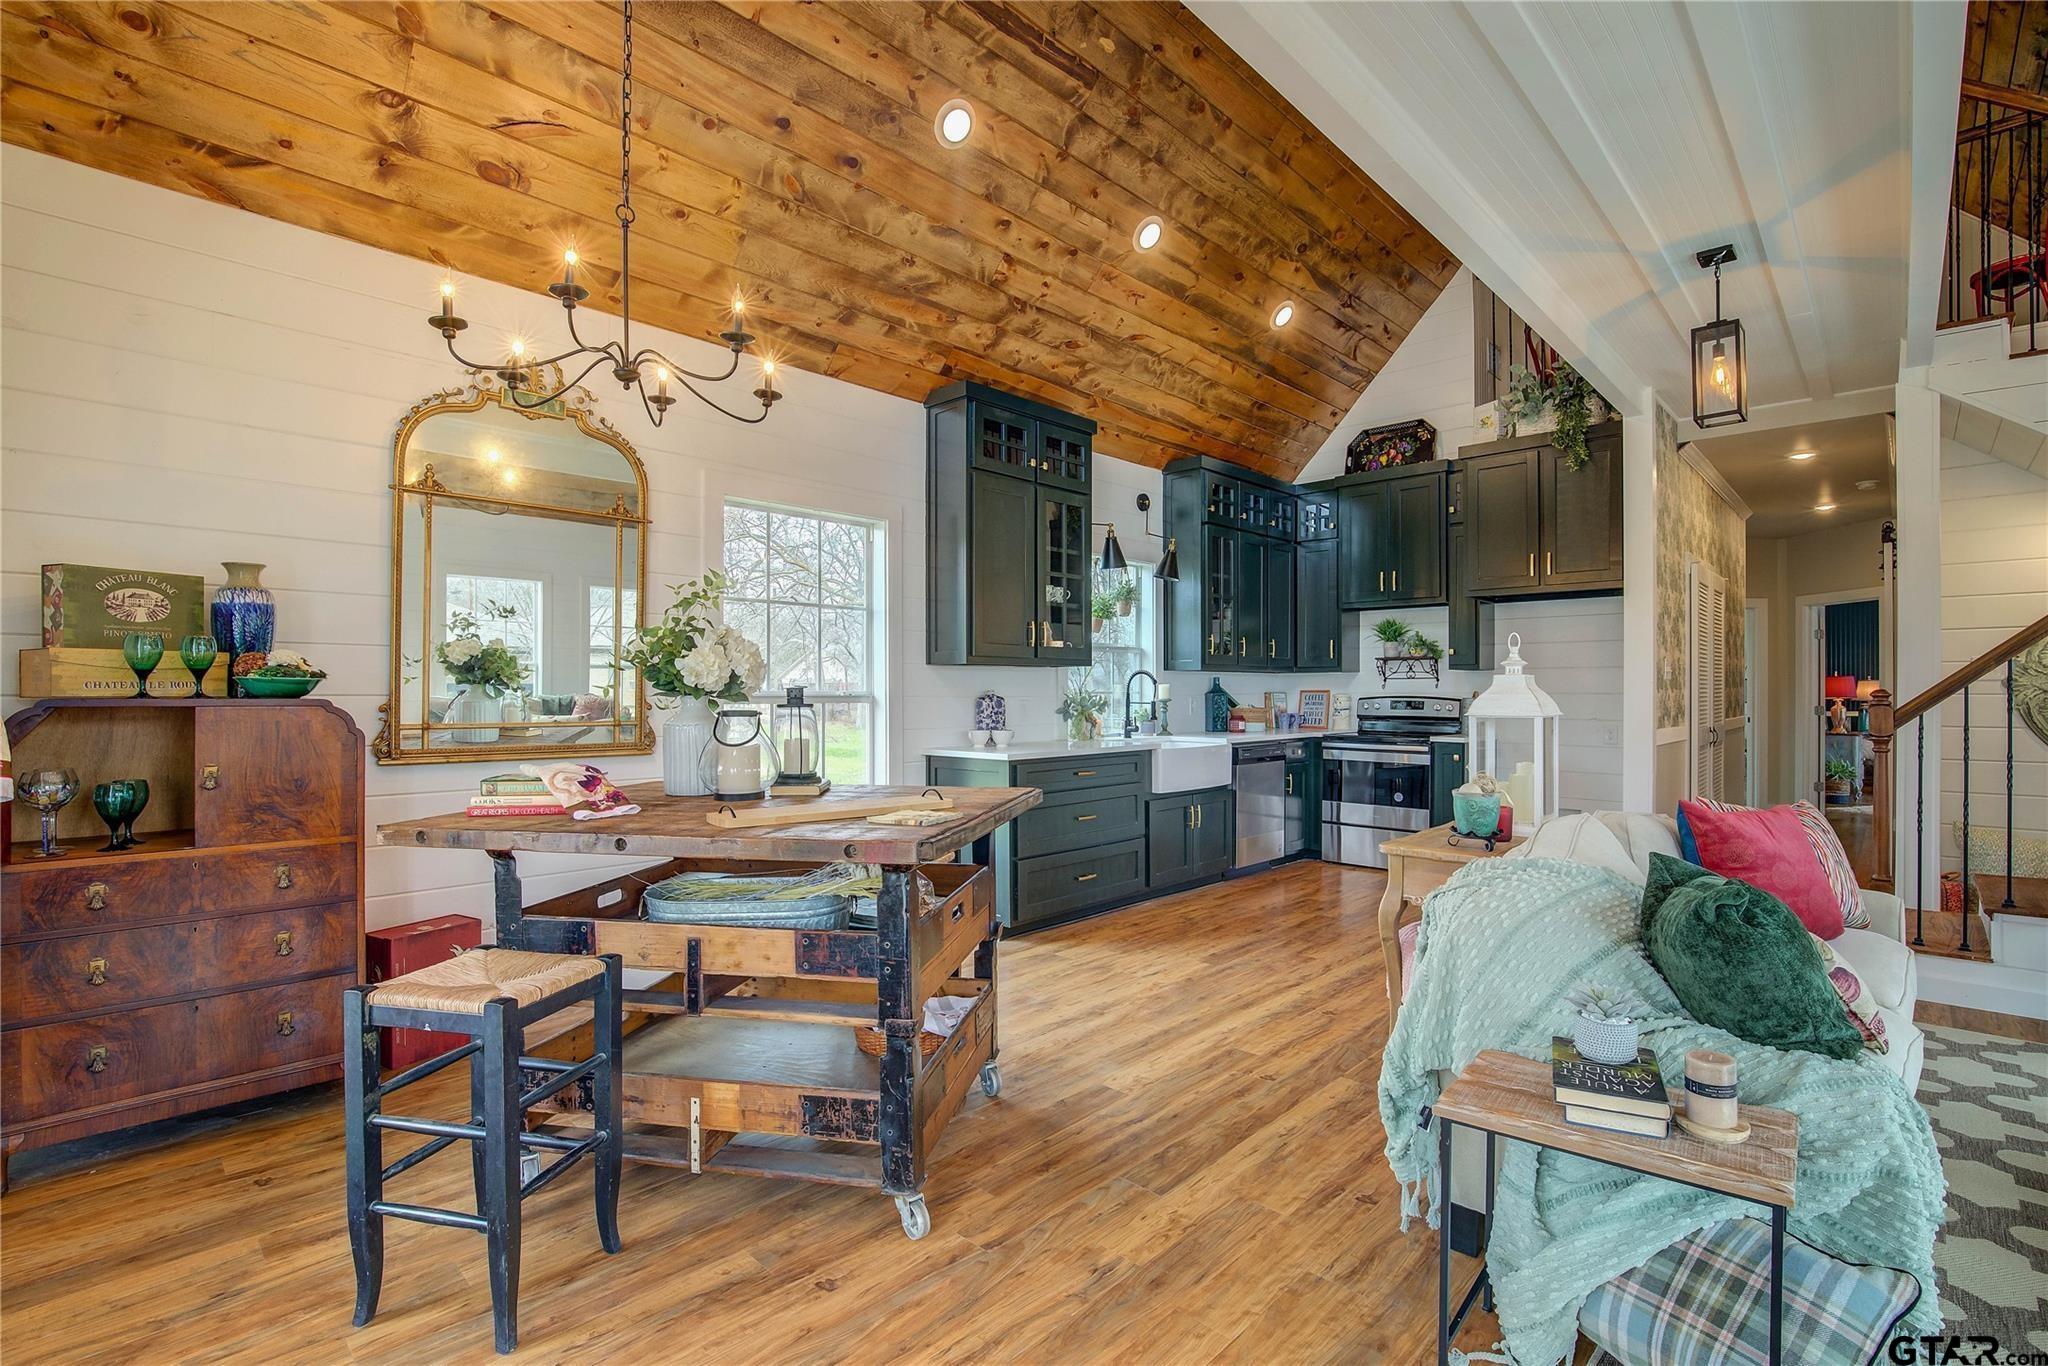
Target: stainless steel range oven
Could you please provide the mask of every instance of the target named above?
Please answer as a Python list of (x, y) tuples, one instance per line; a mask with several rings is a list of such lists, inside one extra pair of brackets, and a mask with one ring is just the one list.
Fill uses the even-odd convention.
[(1326, 737), (1321, 748), (1324, 775), (1322, 855), (1325, 861), (1383, 869), (1388, 863), (1380, 847), (1387, 840), (1428, 828), (1430, 821), (1433, 736), (1458, 734), (1462, 728), (1462, 704), (1455, 698), (1401, 696), (1360, 697), (1356, 735)]

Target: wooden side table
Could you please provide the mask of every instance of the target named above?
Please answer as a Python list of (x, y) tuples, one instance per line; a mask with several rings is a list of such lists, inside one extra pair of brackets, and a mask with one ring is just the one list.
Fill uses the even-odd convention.
[(1453, 824), (1448, 823), (1382, 843), (1381, 848), (1388, 858), (1386, 889), (1380, 907), (1379, 924), (1390, 1004), (1389, 1022), (1398, 1014), (1402, 999), (1402, 969), (1398, 935), (1404, 907), (1411, 903), (1418, 908), (1428, 892), (1443, 884), (1464, 864), (1481, 859), (1498, 857), (1525, 842), (1525, 835), (1498, 843), (1490, 853), (1480, 841), (1468, 840), (1452, 845)]
[[(1798, 1125), (1796, 1115), (1770, 1108), (1741, 1106), (1740, 1119), (1751, 1127), (1750, 1139), (1739, 1145), (1714, 1144), (1693, 1138), (1674, 1127), (1670, 1137), (1659, 1140), (1572, 1125), (1565, 1120), (1563, 1106), (1555, 1101), (1549, 1064), (1490, 1049), (1479, 1054), (1442, 1093), (1432, 1110), (1438, 1124), (1440, 1174), (1450, 1172), (1452, 1129), (1459, 1124), (1486, 1134), (1485, 1236), (1490, 1238), (1496, 1137), (1513, 1139), (1764, 1205), (1769, 1209), (1771, 1228), (1769, 1362), (1781, 1363), (1784, 1245), (1787, 1215), (1794, 1204)], [(1440, 1220), (1438, 1363), (1448, 1363), (1450, 1343), (1476, 1300), (1483, 1294), (1490, 1310), (1493, 1290), (1485, 1266), (1452, 1312), (1449, 1219)]]

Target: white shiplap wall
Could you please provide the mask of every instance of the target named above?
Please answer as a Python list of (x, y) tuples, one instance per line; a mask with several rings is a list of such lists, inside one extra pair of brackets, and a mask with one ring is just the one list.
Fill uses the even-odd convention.
[[(2048, 481), (1950, 436), (1942, 440), (1941, 499), (1942, 674), (1966, 664), (2021, 627), (2048, 613)], [(1971, 825), (2002, 830), (2005, 824), (2005, 711), (2001, 670), (1971, 688)], [(2048, 838), (2048, 748), (2021, 723), (2014, 724), (2014, 830)], [(1962, 701), (1957, 697), (1941, 707), (1941, 772), (1943, 847), (1952, 867), (1958, 848), (1948, 829), (1960, 819), (1962, 790)]]

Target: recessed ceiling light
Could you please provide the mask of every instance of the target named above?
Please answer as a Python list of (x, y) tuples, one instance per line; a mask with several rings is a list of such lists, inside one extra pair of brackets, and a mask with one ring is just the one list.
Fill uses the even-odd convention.
[(1295, 307), (1292, 301), (1286, 301), (1281, 304), (1272, 315), (1272, 325), (1277, 328), (1284, 327), (1290, 323), (1294, 315)]
[(970, 135), (974, 124), (974, 113), (971, 105), (965, 99), (953, 99), (944, 104), (938, 112), (935, 121), (935, 133), (942, 144), (953, 147), (961, 146)]
[(1163, 236), (1163, 219), (1156, 214), (1146, 218), (1140, 222), (1133, 234), (1133, 244), (1139, 251), (1150, 250), (1159, 244)]
[(1830, 502), (1823, 502), (1815, 505), (1813, 510), (1818, 513), (1827, 513), (1836, 510), (1837, 504)]
[(1814, 459), (1816, 453), (1810, 450), (1803, 450), (1791, 453), (1788, 458), (1794, 461), (1804, 461)]

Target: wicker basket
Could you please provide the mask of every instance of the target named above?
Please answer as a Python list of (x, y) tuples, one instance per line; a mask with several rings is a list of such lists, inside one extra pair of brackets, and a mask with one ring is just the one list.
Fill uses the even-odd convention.
[[(879, 1058), (885, 1055), (887, 1035), (877, 1027), (861, 1026), (854, 1030), (856, 1043), (860, 1050), (867, 1055)], [(946, 1036), (922, 1029), (918, 1038), (920, 1057), (928, 1058), (945, 1042)]]

